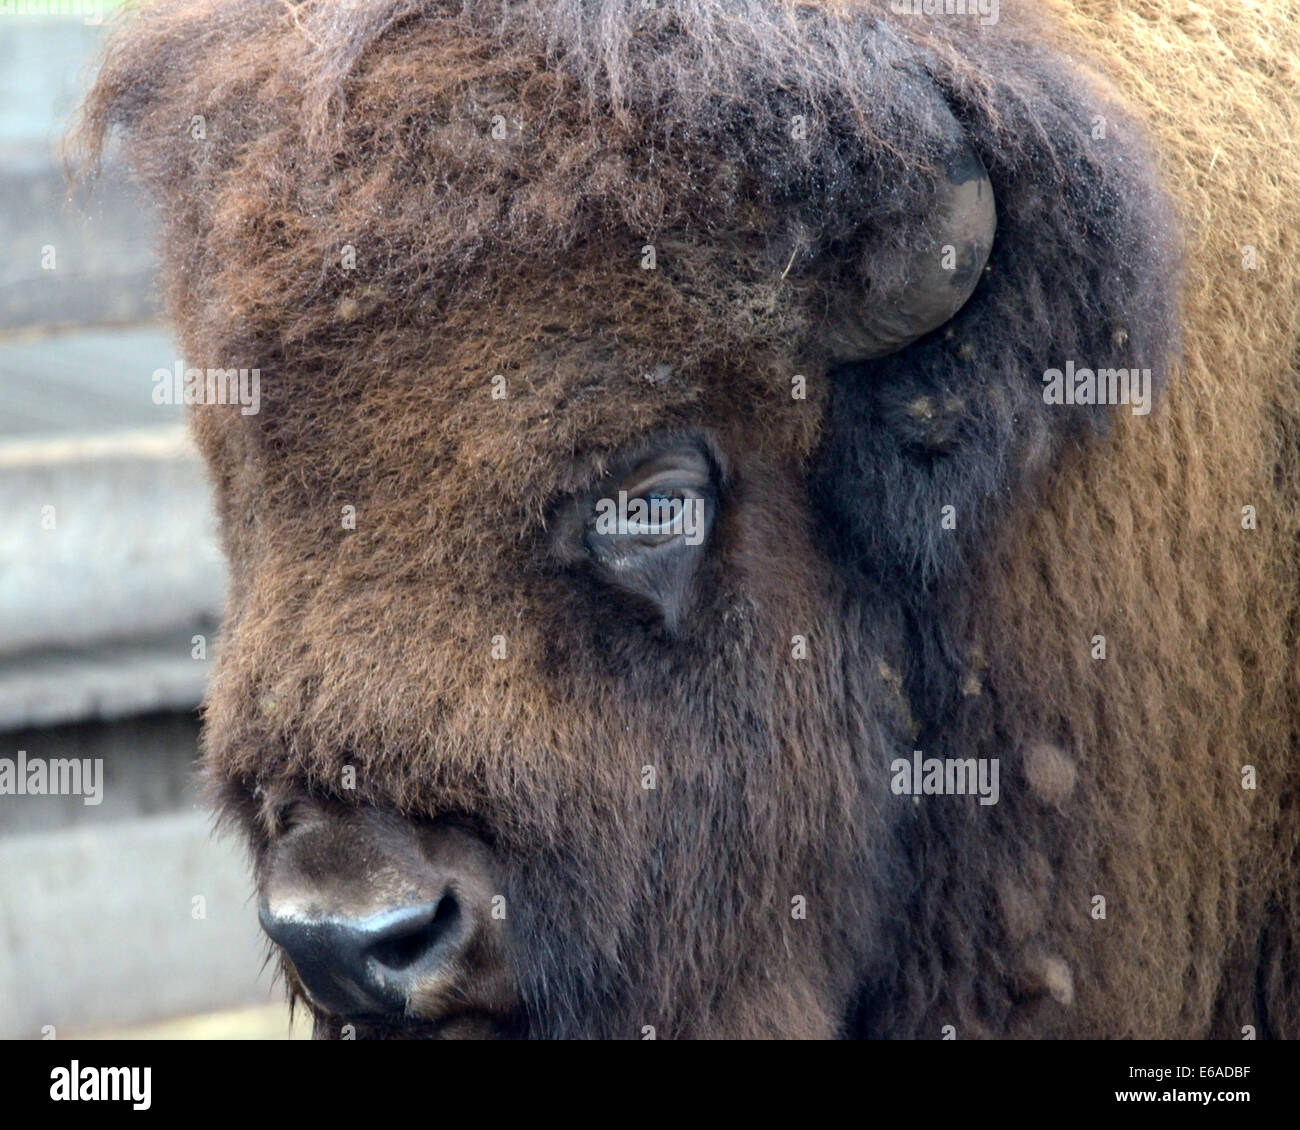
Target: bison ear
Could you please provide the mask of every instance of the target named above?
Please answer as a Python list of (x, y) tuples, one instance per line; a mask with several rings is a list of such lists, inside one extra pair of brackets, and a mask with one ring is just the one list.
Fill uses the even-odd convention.
[[(992, 251), (997, 222), (993, 189), (984, 165), (933, 82), (927, 77), (923, 83), (933, 101), (933, 116), (940, 130), (935, 161), (937, 184), (928, 222), (923, 226), (903, 272), (890, 272), (898, 281), (893, 287), (842, 295), (836, 299), (829, 321), (826, 342), (831, 358), (838, 363), (869, 361), (895, 353), (953, 318), (973, 294)], [(873, 278), (872, 263), (863, 262), (857, 274), (863, 279)]]

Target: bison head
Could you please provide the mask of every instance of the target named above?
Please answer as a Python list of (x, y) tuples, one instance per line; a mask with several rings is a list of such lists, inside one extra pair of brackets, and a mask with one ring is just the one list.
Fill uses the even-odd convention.
[[(1169, 339), (1164, 215), (1137, 140), (1095, 148), (1087, 133), (1100, 96), (1042, 43), (1043, 29), (1007, 16), (995, 30), (855, 4), (569, 2), (474, 5), (416, 0), (361, 4), (213, 0), (147, 7), (115, 40), (89, 107), (91, 135), (123, 124), (131, 158), (164, 204), (163, 256), (170, 306), (192, 363), (257, 368), (261, 410), (201, 403), (193, 427), (211, 469), (231, 572), (228, 620), (207, 707), (204, 764), (220, 807), (252, 843), (262, 920), (320, 1033), (575, 1036), (826, 1036), (880, 1029), (935, 834), (890, 787), (890, 762), (916, 748), (997, 756), (997, 699), (971, 690), (991, 642), (975, 616), (981, 571), (1010, 503), (1027, 505), (1067, 444), (1095, 432), (1092, 416), (1051, 415), (1039, 394), (1042, 367), (1067, 356), (1163, 358)], [(953, 838), (1006, 836), (997, 814), (969, 803), (937, 821)]]

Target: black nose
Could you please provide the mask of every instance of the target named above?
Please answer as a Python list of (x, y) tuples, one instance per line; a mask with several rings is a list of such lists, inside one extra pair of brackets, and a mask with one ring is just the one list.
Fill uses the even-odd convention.
[(427, 983), (459, 950), (462, 918), (456, 897), (449, 892), (436, 902), (393, 909), (364, 919), (308, 916), (276, 909), (263, 902), (258, 913), (263, 930), (288, 954), (309, 996), (319, 1007), (341, 1016), (401, 1015), (415, 986)]

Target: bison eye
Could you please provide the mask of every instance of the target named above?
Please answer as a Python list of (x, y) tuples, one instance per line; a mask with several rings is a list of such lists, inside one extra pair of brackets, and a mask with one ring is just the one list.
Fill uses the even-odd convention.
[(663, 454), (643, 463), (593, 500), (584, 538), (588, 551), (598, 558), (609, 558), (679, 543), (692, 546), (702, 544), (712, 520), (712, 481), (710, 465), (702, 453), (692, 447)]
[(717, 494), (712, 463), (696, 444), (683, 444), (644, 460), (622, 475), (613, 476), (589, 497), (581, 535), (583, 551), (601, 578), (654, 607), (670, 630), (675, 628), (688, 602), (691, 586), (704, 544), (713, 525)]

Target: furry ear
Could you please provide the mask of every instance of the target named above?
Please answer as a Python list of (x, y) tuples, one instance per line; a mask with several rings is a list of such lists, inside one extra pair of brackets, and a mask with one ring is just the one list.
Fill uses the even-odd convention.
[[(998, 206), (998, 234), (982, 281), (965, 307), (945, 326), (893, 356), (832, 370), (827, 429), (809, 484), (840, 558), (878, 580), (913, 591), (952, 577), (978, 548), (996, 516), (1055, 464), (1066, 443), (1087, 441), (1104, 430), (1115, 412), (1147, 413), (1176, 353), (1177, 240), (1172, 210), (1157, 181), (1152, 150), (1134, 124), (1080, 76), (1077, 61), (1016, 51), (1012, 42), (990, 35), (957, 46), (946, 80), (942, 63), (934, 71), (989, 173)], [(1127, 406), (1098, 405), (1085, 377), (1118, 368), (1116, 386), (1131, 393)], [(1110, 373), (1102, 373), (1103, 394), (1109, 393)]]

